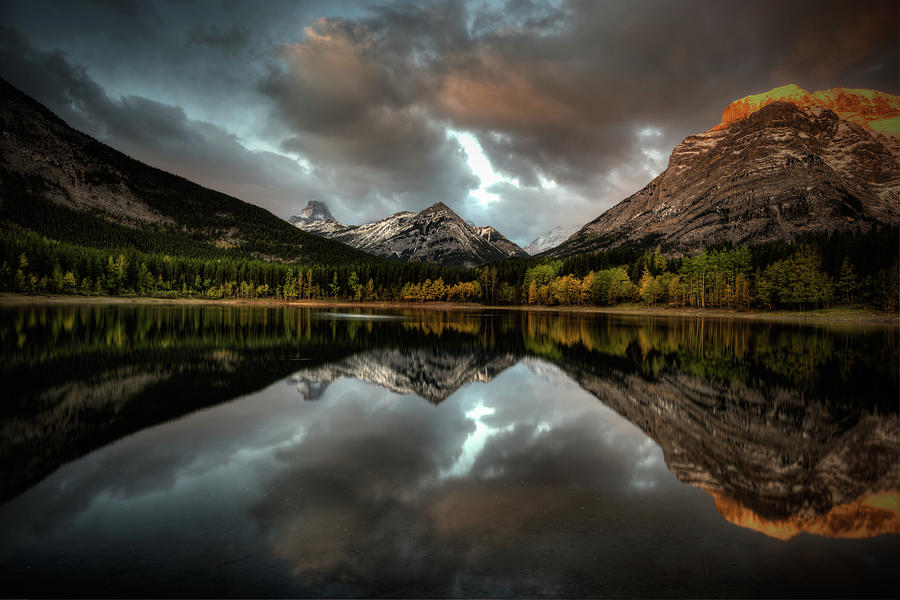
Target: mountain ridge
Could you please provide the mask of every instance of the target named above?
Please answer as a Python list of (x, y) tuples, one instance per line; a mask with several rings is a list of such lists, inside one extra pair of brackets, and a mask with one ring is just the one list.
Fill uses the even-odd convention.
[(324, 202), (315, 200), (311, 200), (303, 210), (297, 215), (290, 217), (289, 221), (293, 224), (296, 222), (319, 222), (336, 221)]
[(722, 121), (713, 130), (725, 128), (757, 111), (767, 105), (777, 101), (789, 102), (804, 110), (816, 107), (827, 108), (835, 113), (839, 118), (850, 121), (876, 132), (897, 137), (900, 133), (900, 103), (895, 96), (875, 90), (836, 87), (811, 93), (794, 84), (787, 84), (759, 94), (749, 95), (732, 102), (723, 110)]
[(529, 255), (535, 255), (560, 245), (580, 229), (579, 227), (568, 227), (558, 226), (533, 239), (524, 249)]
[[(335, 220), (321, 201), (310, 201), (301, 213), (288, 219), (290, 223), (304, 231), (342, 242), (368, 253), (383, 257), (412, 262), (426, 262), (470, 268), (479, 266), (513, 256), (528, 256), (524, 251), (491, 226), (477, 227), (466, 222), (443, 202), (437, 202), (419, 212), (402, 211), (380, 220), (360, 225), (345, 225)], [(315, 213), (319, 205), (324, 208), (324, 212), (319, 209), (319, 219), (303, 218)]]
[(173, 248), (195, 254), (235, 252), (263, 259), (316, 261), (327, 265), (344, 260), (371, 261), (371, 257), (347, 246), (299, 231), (264, 209), (141, 162), (73, 128), (40, 103), (1, 78), (0, 81), (0, 222), (14, 224), (51, 238), (90, 246), (107, 247), (113, 238), (140, 251), (171, 253)]
[[(792, 102), (762, 98), (761, 107), (745, 117), (728, 122), (737, 111), (727, 109), (722, 123), (706, 132), (688, 136), (672, 151), (667, 168), (647, 185), (591, 221), (562, 244), (546, 253), (556, 257), (610, 249), (624, 244), (659, 245), (670, 254), (682, 254), (718, 244), (747, 244), (791, 240), (806, 233), (897, 223), (900, 198), (897, 163), (900, 152), (898, 138), (839, 117), (833, 110), (816, 104), (805, 110)], [(891, 102), (900, 106), (899, 97), (891, 97)]]

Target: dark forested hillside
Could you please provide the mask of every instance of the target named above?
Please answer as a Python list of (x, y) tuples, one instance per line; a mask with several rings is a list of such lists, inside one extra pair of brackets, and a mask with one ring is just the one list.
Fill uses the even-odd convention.
[(128, 248), (148, 252), (209, 256), (223, 252), (258, 258), (331, 264), (372, 260), (366, 254), (345, 245), (300, 231), (262, 208), (206, 188), (178, 176), (153, 168), (73, 129), (40, 104), (0, 78), (0, 222), (12, 223), (54, 239), (86, 246)]

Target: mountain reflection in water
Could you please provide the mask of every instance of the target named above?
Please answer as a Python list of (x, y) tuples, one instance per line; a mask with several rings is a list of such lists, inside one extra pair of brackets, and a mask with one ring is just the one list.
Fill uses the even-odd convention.
[[(684, 593), (731, 589), (738, 595), (792, 591), (758, 579), (736, 548), (751, 543), (727, 529), (729, 522), (781, 541), (806, 533), (825, 538), (877, 538), (878, 548), (898, 549), (898, 357), (896, 329), (762, 323), (734, 320), (612, 317), (543, 312), (357, 311), (362, 318), (307, 309), (184, 305), (6, 307), (0, 311), (0, 384), (3, 394), (0, 448), (0, 523), (9, 533), (0, 545), (0, 575), (30, 585), (14, 557), (52, 546), (51, 540), (105, 515), (104, 528), (143, 501), (150, 489), (164, 493), (151, 514), (193, 512), (202, 482), (206, 514), (194, 526), (203, 532), (239, 512), (255, 523), (231, 541), (248, 551), (238, 572), (216, 581), (265, 595), (421, 595), (589, 595), (664, 590), (692, 547), (704, 557), (689, 563), (704, 576)], [(841, 589), (823, 579), (816, 584), (828, 595), (862, 595), (899, 582), (860, 548), (854, 577)], [(275, 558), (302, 587), (275, 587), (266, 555)], [(639, 559), (659, 566), (655, 587), (641, 587)], [(159, 523), (146, 516), (120, 524), (152, 536)], [(846, 560), (851, 547), (822, 546), (814, 556)], [(773, 571), (797, 566), (774, 564), (785, 550), (770, 550)], [(609, 573), (634, 576), (631, 589)], [(203, 596), (215, 586), (183, 589)], [(84, 585), (90, 573), (69, 574)]]

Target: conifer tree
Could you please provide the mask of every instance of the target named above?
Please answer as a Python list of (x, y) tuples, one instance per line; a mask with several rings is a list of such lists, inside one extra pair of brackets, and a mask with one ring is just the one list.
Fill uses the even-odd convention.
[(837, 288), (841, 299), (848, 303), (853, 303), (857, 289), (857, 279), (854, 267), (847, 256), (845, 257), (841, 265)]

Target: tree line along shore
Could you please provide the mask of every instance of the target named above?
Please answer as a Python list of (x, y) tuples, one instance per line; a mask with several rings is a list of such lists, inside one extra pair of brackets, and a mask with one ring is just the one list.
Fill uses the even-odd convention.
[(20, 227), (0, 228), (0, 293), (203, 299), (209, 300), (236, 299), (424, 303), (475, 303), (500, 306), (608, 307), (638, 304), (648, 308), (717, 309), (744, 311), (806, 310), (840, 306), (860, 306), (893, 313), (900, 307), (900, 275), (897, 227), (884, 227), (871, 230), (808, 235), (792, 243), (778, 242), (754, 246), (712, 248), (668, 259), (659, 248), (625, 248), (555, 260), (539, 257), (510, 259), (472, 270), (422, 263), (376, 260), (325, 265), (274, 261), (227, 251), (205, 256), (175, 255), (124, 248), (91, 247), (52, 240)]

